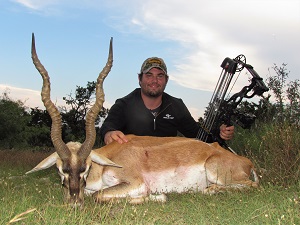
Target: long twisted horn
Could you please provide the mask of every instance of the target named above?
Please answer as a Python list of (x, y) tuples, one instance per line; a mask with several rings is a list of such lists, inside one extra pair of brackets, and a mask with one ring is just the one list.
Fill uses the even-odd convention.
[(95, 121), (103, 105), (105, 94), (104, 96), (103, 86), (103, 82), (106, 77), (110, 71), (112, 66), (113, 60), (112, 38), (111, 37), (110, 43), (108, 59), (106, 64), (102, 71), (99, 74), (98, 79), (97, 77), (96, 92), (96, 101), (87, 114), (86, 119), (86, 138), (80, 149), (78, 153), (78, 156), (83, 159), (86, 159), (90, 153), (92, 148), (94, 145), (96, 137)]
[(62, 160), (69, 158), (70, 154), (71, 154), (68, 148), (62, 139), (61, 122), (61, 117), (60, 113), (56, 107), (51, 100), (50, 95), (50, 79), (48, 73), (44, 67), (39, 60), (36, 51), (35, 45), (35, 41), (34, 32), (32, 35), (32, 46), (31, 51), (33, 63), (41, 75), (43, 79), (43, 85), (41, 94), (42, 100), (46, 109), (48, 112), (52, 120), (51, 132), (51, 136), (52, 142), (58, 154)]

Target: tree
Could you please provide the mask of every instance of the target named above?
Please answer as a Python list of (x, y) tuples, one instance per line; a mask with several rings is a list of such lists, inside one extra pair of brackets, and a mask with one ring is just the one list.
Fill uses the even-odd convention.
[[(284, 100), (285, 102), (284, 90), (286, 86), (286, 82), (289, 73), (286, 68), (287, 64), (285, 64), (283, 63), (281, 67), (278, 67), (275, 63), (274, 66), (271, 68), (275, 71), (275, 75), (271, 76), (270, 75), (267, 79), (267, 82), (268, 86), (273, 93), (274, 93), (277, 104), (277, 107), (279, 111), (278, 118), (281, 121), (283, 121), (284, 117)], [(270, 73), (270, 69), (269, 67), (269, 71)]]
[(297, 78), (297, 80), (289, 82), (288, 85), (288, 87), (286, 91), (287, 95), (287, 100), (288, 98), (289, 103), (287, 107), (287, 113), (292, 123), (300, 125), (299, 123), (300, 113), (300, 82)]
[[(86, 115), (88, 111), (94, 103), (95, 97), (96, 82), (88, 82), (86, 87), (76, 86), (75, 96), (74, 98), (72, 93), (62, 99), (66, 102), (67, 107), (60, 107), (62, 113), (63, 125), (63, 135), (64, 141), (84, 141), (85, 137), (85, 121)], [(105, 118), (109, 110), (103, 107), (98, 117), (95, 122), (96, 129), (98, 129), (98, 125), (100, 122), (100, 117)], [(99, 140), (96, 141), (99, 143)]]
[(276, 108), (272, 102), (270, 100), (271, 96), (270, 93), (267, 97), (261, 96), (261, 97), (258, 102), (259, 103), (254, 102), (242, 101), (238, 106), (238, 110), (244, 114), (248, 114), (253, 115), (255, 116), (256, 124), (257, 125), (269, 123), (273, 121), (277, 112)]
[(28, 138), (28, 144), (35, 147), (38, 146), (45, 148), (46, 147), (52, 146), (51, 136), (50, 134), (52, 121), (50, 116), (46, 110), (42, 110), (37, 108), (31, 108), (31, 112), (30, 113), (31, 119), (28, 124), (28, 135), (27, 140)]
[(26, 128), (27, 124), (30, 119), (30, 116), (26, 110), (23, 103), (20, 101), (15, 101), (9, 98), (8, 93), (5, 91), (0, 99), (0, 143), (2, 147), (7, 148), (13, 148), (19, 146), (23, 146), (27, 144), (27, 141), (25, 135)]
[(300, 85), (299, 80), (291, 81), (287, 82), (288, 76), (290, 72), (288, 72), (286, 66), (288, 65), (283, 63), (281, 67), (278, 67), (275, 63), (272, 68), (275, 72), (275, 75), (270, 75), (267, 79), (267, 83), (270, 89), (273, 93), (276, 101), (275, 106), (278, 112), (275, 114), (277, 122), (281, 123), (282, 122), (286, 122), (299, 125), (299, 120), (300, 112), (299, 114), (300, 90)]

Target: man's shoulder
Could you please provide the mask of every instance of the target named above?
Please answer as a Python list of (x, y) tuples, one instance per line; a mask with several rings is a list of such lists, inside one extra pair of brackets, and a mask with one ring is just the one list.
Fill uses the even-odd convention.
[(125, 96), (121, 98), (117, 99), (118, 100), (116, 101), (121, 100), (127, 101), (135, 98), (137, 98), (141, 95), (139, 94), (140, 92), (140, 88), (136, 88), (136, 89), (132, 91), (132, 92)]
[(163, 97), (167, 103), (168, 102), (169, 102), (173, 104), (184, 104), (182, 99), (180, 98), (175, 97), (169, 94), (164, 92)]

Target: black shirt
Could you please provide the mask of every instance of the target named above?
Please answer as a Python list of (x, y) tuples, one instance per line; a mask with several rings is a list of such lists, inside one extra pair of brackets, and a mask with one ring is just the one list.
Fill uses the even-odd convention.
[(141, 136), (157, 136), (162, 137), (173, 136), (177, 136), (178, 132), (189, 138), (195, 138), (201, 126), (194, 119), (181, 99), (172, 96), (164, 92), (162, 98), (162, 103), (159, 108), (159, 110), (156, 114), (156, 116), (145, 106), (141, 96), (141, 89), (138, 88), (123, 98), (117, 99), (115, 103), (111, 108), (100, 130), (100, 134), (103, 140), (105, 135), (108, 131), (119, 130), (126, 134), (133, 134)]

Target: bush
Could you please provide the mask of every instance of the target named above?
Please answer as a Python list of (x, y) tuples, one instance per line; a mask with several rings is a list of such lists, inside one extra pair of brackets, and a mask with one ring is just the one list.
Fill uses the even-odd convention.
[(11, 149), (17, 147), (23, 146), (27, 144), (24, 138), (24, 131), (28, 122), (30, 119), (30, 117), (26, 111), (24, 106), (23, 106), (22, 102), (18, 101), (11, 101), (5, 93), (0, 100), (0, 125), (1, 123), (0, 130), (0, 146)]

